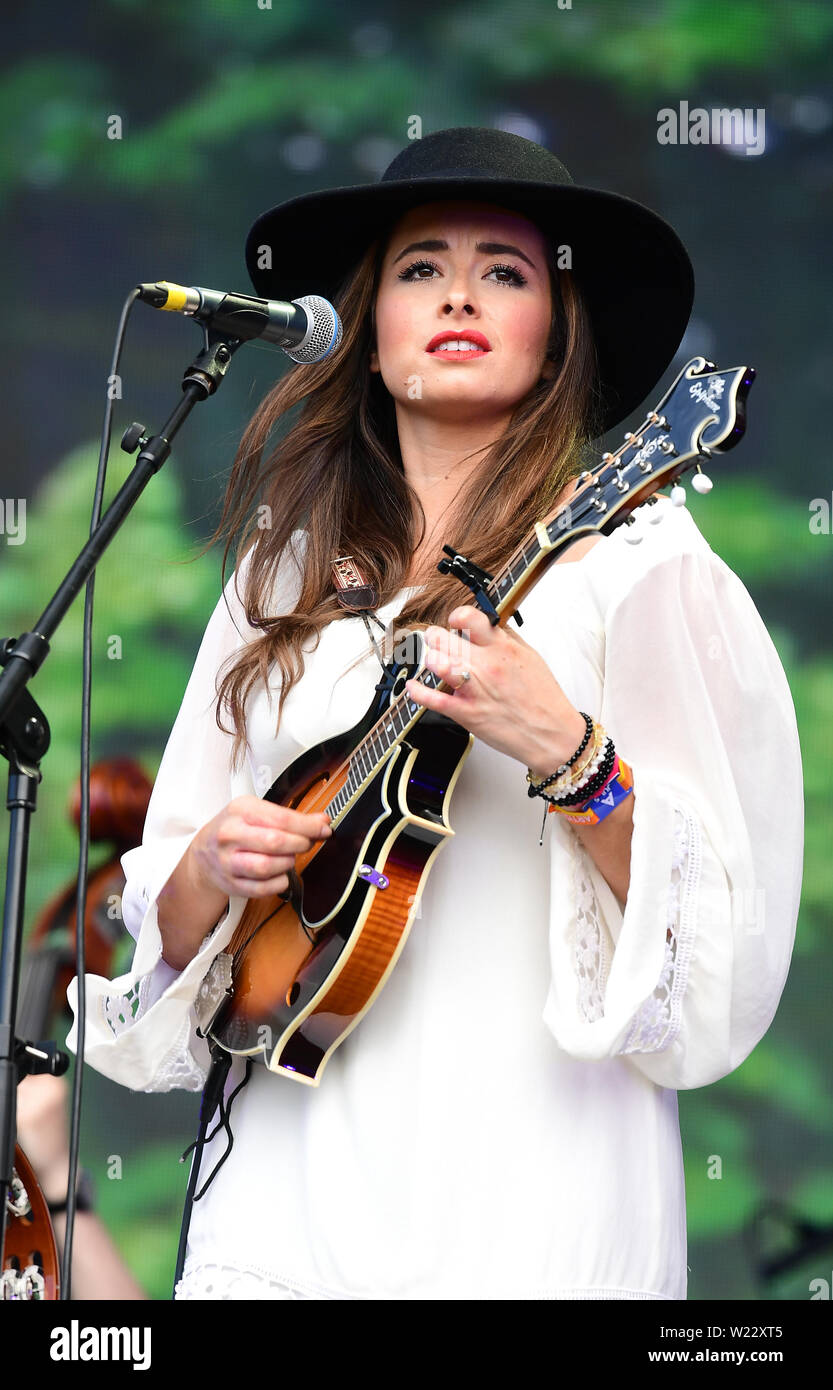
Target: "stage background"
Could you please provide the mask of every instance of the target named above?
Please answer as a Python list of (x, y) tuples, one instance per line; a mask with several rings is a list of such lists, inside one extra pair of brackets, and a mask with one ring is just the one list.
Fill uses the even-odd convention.
[[(578, 181), (625, 193), (658, 210), (679, 231), (694, 261), (698, 292), (690, 330), (649, 407), (691, 354), (757, 367), (744, 443), (711, 470), (715, 491), (703, 500), (687, 487), (689, 506), (705, 536), (748, 587), (776, 643), (794, 693), (805, 761), (807, 826), (803, 897), (794, 962), (775, 1022), (755, 1052), (730, 1078), (679, 1097), (687, 1179), (690, 1297), (807, 1299), (810, 1278), (831, 1278), (833, 1239), (778, 1281), (760, 1282), (749, 1226), (766, 1202), (781, 1201), (789, 1211), (778, 1241), (791, 1245), (790, 1222), (833, 1223), (830, 1013), (833, 997), (830, 715), (833, 710), (833, 536), (813, 522), (833, 490), (828, 434), (833, 400), (831, 209), (833, 205), (833, 9), (826, 3), (771, 4), (771, 0), (631, 0), (627, 3), (490, 0), (334, 4), (331, 0), (204, 0), (198, 5), (79, 0), (69, 6), (6, 5), (6, 64), (0, 88), (0, 184), (5, 273), (4, 409), (0, 478), (5, 524), (0, 539), (0, 633), (17, 634), (33, 622), (87, 535), (109, 362), (119, 309), (133, 283), (161, 278), (249, 292), (243, 257), (244, 236), (257, 213), (297, 193), (376, 179), (420, 120), (423, 134), (452, 125), (502, 126), (544, 143), (561, 157)], [(243, 349), (218, 397), (197, 410), (98, 572), (94, 645), (93, 761), (130, 752), (154, 775), (219, 584), (220, 550), (188, 563), (214, 526), (236, 441), (249, 414), (286, 362), (278, 352)], [(87, 1070), (82, 1160), (97, 1182), (99, 1208), (132, 1271), (153, 1299), (169, 1296), (187, 1168), (176, 1160), (196, 1132), (197, 1096), (132, 1094)], [(75, 871), (76, 844), (65, 806), (78, 768), (81, 602), (55, 637), (53, 656), (33, 687), (54, 733), (32, 838), (27, 924)], [(194, 324), (137, 307), (131, 323), (116, 410), (107, 499), (130, 471), (117, 440), (133, 418), (157, 428), (178, 396), (180, 373), (199, 347)], [(688, 105), (765, 112), (765, 148), (753, 155), (727, 145), (659, 144), (658, 111)], [(26, 499), (25, 544), (11, 520)]]

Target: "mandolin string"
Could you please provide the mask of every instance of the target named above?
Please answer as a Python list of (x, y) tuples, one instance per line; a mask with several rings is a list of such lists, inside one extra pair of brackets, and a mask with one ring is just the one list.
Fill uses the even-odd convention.
[(280, 895), (275, 895), (280, 897), (279, 905), (274, 908), (268, 915), (255, 925), (251, 932), (246, 939), (235, 948), (235, 958), (242, 966), (242, 953), (252, 940), (258, 931), (287, 904), (288, 900)]
[[(385, 713), (369, 731), (341, 766), (334, 771), (331, 782), (344, 770), (348, 778), (353, 771), (359, 772), (362, 782), (366, 777), (356, 760), (363, 750), (370, 759), (375, 771), (386, 759), (374, 756), (371, 741), (384, 722), (395, 712), (400, 712), (409, 699), (403, 692), (391, 703)], [(654, 423), (647, 416), (642, 424), (614, 451), (606, 455), (595, 469), (585, 470), (589, 475), (585, 483), (575, 493), (566, 507), (575, 507), (605, 473), (610, 473), (614, 468), (618, 471), (617, 461), (629, 448), (640, 447), (636, 442), (643, 433), (649, 430)], [(526, 546), (531, 538), (536, 539), (534, 531), (527, 535), (526, 540), (519, 545), (503, 568), (502, 575), (512, 570), (517, 562), (523, 559)], [(332, 801), (332, 791), (329, 785), (318, 789), (326, 795), (325, 805)], [(485, 585), (487, 591), (494, 585), (496, 590), (501, 580), (500, 575)], [(315, 795), (305, 808), (311, 812), (317, 809)], [(561, 508), (550, 521), (549, 526), (563, 512)], [(385, 627), (375, 614), (370, 614), (380, 626)], [(435, 682), (435, 688), (442, 689), (442, 679)], [(391, 751), (395, 747), (395, 743), (386, 751)]]
[[(628, 439), (614, 452), (607, 456), (602, 464), (595, 470), (587, 470), (590, 475), (584, 485), (577, 490), (567, 507), (575, 506), (606, 469), (610, 469), (613, 462), (631, 446), (636, 438), (649, 428), (651, 422), (647, 418), (633, 435), (633, 439)], [(352, 770), (353, 760), (363, 749), (371, 757), (373, 753), (371, 742), (375, 733), (383, 722), (395, 711), (401, 709), (407, 702), (407, 698), (404, 694), (397, 697), (388, 708), (386, 712), (369, 731), (342, 767)], [(502, 575), (514, 569), (515, 564), (523, 559), (526, 547), (531, 539), (537, 539), (533, 530), (513, 553), (509, 560), (503, 567)], [(499, 575), (484, 586), (488, 592), (493, 586), (496, 592), (502, 577)], [(560, 509), (550, 521), (550, 525), (560, 515), (563, 509)], [(343, 769), (339, 768), (334, 776)], [(377, 619), (380, 626), (385, 626)]]

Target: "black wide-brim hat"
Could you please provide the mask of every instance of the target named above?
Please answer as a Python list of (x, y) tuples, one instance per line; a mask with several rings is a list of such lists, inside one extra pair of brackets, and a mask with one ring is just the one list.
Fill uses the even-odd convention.
[[(694, 275), (687, 252), (674, 230), (652, 210), (624, 196), (575, 184), (565, 166), (546, 148), (515, 134), (492, 128), (458, 126), (414, 140), (397, 155), (376, 183), (332, 189), (296, 196), (259, 216), (246, 241), (246, 265), (258, 296), (289, 301), (313, 293), (332, 300), (373, 239), (411, 208), (435, 200), (469, 199), (494, 203), (530, 218), (556, 247), (569, 246), (573, 272), (588, 309), (596, 341), (604, 432), (620, 422), (645, 399), (672, 361), (689, 320), (694, 294)], [(264, 245), (270, 247), (272, 269), (258, 268)]]

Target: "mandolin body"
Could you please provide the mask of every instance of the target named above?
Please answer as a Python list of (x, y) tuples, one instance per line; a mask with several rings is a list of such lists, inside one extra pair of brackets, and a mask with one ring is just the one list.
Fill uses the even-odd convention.
[[(287, 895), (249, 900), (226, 952), (232, 957), (230, 991), (206, 1031), (226, 1051), (259, 1059), (272, 1071), (317, 1086), (329, 1057), (370, 1007), (387, 980), (407, 939), (433, 859), (453, 832), (447, 818), (449, 800), (474, 736), (457, 723), (428, 710), (390, 751), (361, 790), (334, 821), (332, 837), (297, 858)], [(355, 727), (306, 751), (274, 782), (265, 799), (303, 811), (323, 810), (345, 781), (345, 761), (384, 712), (390, 693), (402, 688), (410, 672), (403, 667)]]

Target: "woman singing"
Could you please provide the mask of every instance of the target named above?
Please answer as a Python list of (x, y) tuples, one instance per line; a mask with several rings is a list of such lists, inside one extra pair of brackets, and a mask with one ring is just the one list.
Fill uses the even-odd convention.
[[(690, 313), (694, 279), (678, 237), (658, 216), (627, 198), (578, 186), (545, 148), (503, 131), (462, 127), (411, 142), (376, 184), (304, 195), (263, 214), (249, 233), (246, 258), (258, 295), (286, 300), (311, 292), (332, 298), (345, 325), (341, 347), (322, 363), (292, 367), (258, 408), (241, 441), (216, 535), (238, 536), (236, 569), (210, 618), (155, 783), (141, 845), (124, 855), (123, 921), (138, 943), (130, 974), (113, 981), (87, 975), (87, 1061), (133, 1090), (202, 1089), (211, 1059), (196, 1011), (249, 900), (287, 894), (297, 858), (335, 833), (329, 817), (262, 799), (279, 775), (306, 750), (353, 727), (369, 708), (394, 633), (423, 629), (426, 666), (445, 688), (409, 681), (409, 698), (474, 735), (448, 805), (449, 835), (424, 881), (401, 954), (378, 996), (311, 1086), (235, 1056), (227, 1081), (231, 1132), (217, 1127), (200, 1160), (204, 1194), (193, 1205), (178, 1299), (685, 1299), (685, 1195), (676, 1090), (707, 1085), (734, 1071), (768, 1030), (785, 983), (799, 906), (803, 841), (802, 767), (793, 704), (779, 657), (746, 588), (702, 537), (688, 509), (659, 494), (640, 524), (580, 536), (562, 550), (520, 604), (523, 625), (493, 624), (458, 577), (436, 569), (447, 543), (494, 576), (526, 536), (580, 493), (589, 442), (640, 406), (673, 359)], [(374, 597), (371, 615), (342, 606), (332, 563), (347, 556)]]

